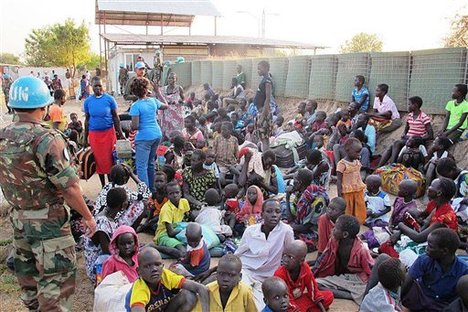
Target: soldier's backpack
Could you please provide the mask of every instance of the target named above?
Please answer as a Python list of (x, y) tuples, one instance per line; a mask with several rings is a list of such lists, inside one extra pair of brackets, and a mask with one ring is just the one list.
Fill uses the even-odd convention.
[(76, 156), (78, 160), (79, 164), (79, 171), (78, 173), (80, 178), (83, 179), (88, 180), (96, 171), (96, 167), (95, 158), (90, 146), (77, 152)]

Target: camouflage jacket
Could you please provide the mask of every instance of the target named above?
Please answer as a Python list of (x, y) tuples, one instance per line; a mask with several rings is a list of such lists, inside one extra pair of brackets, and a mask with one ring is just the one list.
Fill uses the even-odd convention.
[[(51, 206), (65, 203), (61, 192), (79, 180), (75, 169), (71, 164), (71, 157), (66, 142), (59, 131), (49, 129), (46, 125), (30, 120), (28, 116), (20, 121), (16, 122), (0, 130), (0, 185), (3, 190), (4, 197), (15, 210), (37, 214), (46, 214)], [(36, 215), (39, 219), (44, 216)]]

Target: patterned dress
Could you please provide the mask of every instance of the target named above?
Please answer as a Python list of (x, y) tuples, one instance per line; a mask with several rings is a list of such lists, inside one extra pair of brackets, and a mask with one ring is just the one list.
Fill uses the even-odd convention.
[(183, 105), (178, 103), (181, 99), (180, 92), (180, 86), (176, 85), (171, 91), (167, 86), (161, 88), (161, 93), (169, 105), (168, 109), (164, 110), (162, 114), (161, 123), (161, 128), (163, 132), (167, 136), (171, 132), (175, 130), (180, 130), (184, 123), (184, 112)]
[(214, 172), (210, 170), (205, 171), (205, 174), (196, 176), (194, 175), (191, 167), (183, 169), (183, 181), (188, 184), (190, 189), (190, 193), (193, 197), (199, 201), (203, 202), (205, 199), (205, 192), (210, 188), (216, 183), (216, 178)]
[[(96, 261), (101, 254), (102, 256), (102, 247), (99, 245), (96, 246), (93, 242), (91, 238), (85, 237), (84, 242), (84, 254), (85, 258), (86, 272), (88, 276), (93, 282), (96, 281), (96, 274), (95, 267)], [(114, 232), (118, 228), (119, 224), (114, 220), (110, 219), (103, 213), (95, 217), (96, 225), (96, 232), (100, 231), (106, 234), (109, 240), (110, 241)]]

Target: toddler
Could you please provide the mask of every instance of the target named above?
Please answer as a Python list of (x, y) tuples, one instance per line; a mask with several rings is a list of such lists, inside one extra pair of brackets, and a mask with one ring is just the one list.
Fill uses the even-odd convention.
[(187, 253), (178, 263), (173, 265), (172, 268), (178, 273), (186, 277), (195, 277), (200, 274), (206, 271), (210, 268), (211, 257), (207, 246), (203, 238), (201, 226), (197, 223), (192, 222), (187, 225), (185, 234), (187, 241)]
[(207, 226), (215, 232), (221, 242), (224, 242), (226, 238), (232, 236), (232, 230), (228, 225), (224, 225), (224, 213), (226, 212), (221, 210), (221, 197), (216, 189), (210, 188), (205, 193), (205, 202), (207, 205), (202, 207), (198, 215), (194, 220), (198, 223)]
[(262, 286), (262, 290), (264, 298), (265, 307), (260, 312), (286, 312), (294, 309), (290, 304), (288, 287), (284, 281), (280, 278), (275, 276), (268, 278), (263, 282)]
[(345, 158), (339, 161), (336, 169), (337, 173), (337, 195), (345, 200), (346, 204), (346, 214), (355, 216), (362, 225), (366, 218), (366, 207), (364, 195), (365, 184), (362, 182), (360, 172), (362, 166), (359, 160), (359, 157), (361, 152), (362, 146), (361, 142), (354, 138), (350, 138), (345, 144), (344, 146), (346, 154)]
[(156, 230), (160, 212), (162, 207), (168, 200), (166, 192), (166, 185), (168, 181), (167, 176), (163, 171), (156, 171), (154, 184), (155, 190), (152, 194), (148, 201), (148, 205), (149, 209), (147, 219), (142, 221), (142, 223), (139, 227), (137, 232), (145, 232), (149, 234), (154, 234)]
[(388, 225), (390, 216), (391, 204), (389, 195), (380, 189), (382, 183), (380, 175), (371, 175), (366, 178), (366, 184), (367, 190), (365, 193), (365, 201), (367, 209), (367, 218), (365, 224), (371, 228), (374, 226), (384, 226)]

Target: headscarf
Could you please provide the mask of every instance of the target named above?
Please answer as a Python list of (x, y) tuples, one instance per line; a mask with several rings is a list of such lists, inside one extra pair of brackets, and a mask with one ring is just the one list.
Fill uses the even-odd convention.
[(253, 185), (248, 188), (254, 188), (257, 194), (257, 198), (256, 202), (252, 205), (248, 199), (246, 194), (246, 199), (242, 208), (238, 214), (237, 213), (237, 218), (241, 220), (247, 218), (252, 215), (260, 215), (262, 211), (262, 207), (264, 199), (263, 198), (263, 194), (261, 190), (258, 186), (254, 185)]
[(119, 236), (126, 233), (130, 233), (134, 236), (135, 240), (135, 252), (132, 258), (133, 262), (137, 264), (137, 259), (139, 251), (139, 248), (138, 237), (135, 231), (132, 227), (125, 225), (120, 225), (113, 234), (112, 238), (109, 245), (109, 250), (112, 255), (116, 255), (117, 256), (119, 255), (119, 251), (117, 245), (117, 240), (118, 236)]

